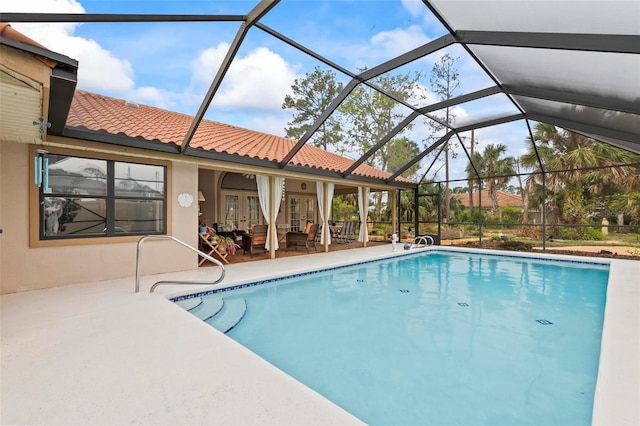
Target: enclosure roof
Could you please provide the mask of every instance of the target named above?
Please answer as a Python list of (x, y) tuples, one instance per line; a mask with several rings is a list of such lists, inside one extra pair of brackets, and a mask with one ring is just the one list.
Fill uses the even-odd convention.
[[(238, 21), (242, 23), (203, 100), (180, 144), (181, 154), (207, 156), (206, 145), (198, 136), (204, 116), (224, 80), (230, 65), (251, 29), (256, 28), (349, 78), (343, 90), (297, 142), (273, 158), (276, 168), (287, 169), (310, 166), (302, 149), (356, 87), (367, 86), (394, 100), (409, 111), (405, 119), (379, 141), (371, 141), (373, 147), (345, 170), (338, 167), (326, 171), (342, 177), (354, 178), (364, 163), (415, 119), (421, 117), (440, 123), (445, 130), (440, 134), (434, 134), (429, 145), (388, 177), (379, 179), (385, 183), (399, 183), (404, 172), (443, 146), (452, 137), (471, 130), (525, 120), (530, 130), (530, 121), (552, 124), (640, 154), (640, 2), (621, 0), (548, 1), (544, 0), (513, 1), (489, 0), (423, 0), (421, 5), (428, 9), (444, 29), (441, 36), (427, 41), (418, 47), (357, 73), (349, 70), (313, 49), (267, 26), (269, 15), (292, 6), (295, 2), (264, 0), (238, 15), (159, 15), (4, 13), (2, 19), (18, 22), (97, 22)], [(469, 55), (490, 82), (487, 86), (446, 100), (417, 105), (375, 85), (375, 78), (399, 69), (431, 54), (444, 52), (454, 47)], [(486, 114), (477, 114), (455, 122), (438, 121), (438, 111), (473, 103)], [(257, 156), (240, 157), (241, 162), (254, 163)], [(243, 2), (233, 5), (238, 8), (248, 5)], [(359, 7), (366, 8), (366, 2), (359, 2)], [(259, 144), (261, 138), (250, 143)]]
[(502, 91), (507, 94), (527, 119), (556, 125), (635, 152), (640, 152), (640, 33), (640, 1), (574, 1), (554, 2), (537, 0), (520, 2), (462, 0), (458, 1), (430, 0), (428, 4), (445, 24), (452, 34), (480, 63)]

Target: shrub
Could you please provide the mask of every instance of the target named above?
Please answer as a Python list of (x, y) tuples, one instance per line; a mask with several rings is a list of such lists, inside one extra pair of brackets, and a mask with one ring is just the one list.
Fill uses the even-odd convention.
[(542, 238), (542, 227), (536, 226), (524, 226), (519, 228), (517, 235), (522, 238), (532, 239), (536, 239), (541, 240)]
[(582, 237), (582, 239), (587, 240), (591, 240), (598, 241), (603, 239), (603, 236), (601, 230), (596, 228), (584, 228), (582, 232), (581, 231)]

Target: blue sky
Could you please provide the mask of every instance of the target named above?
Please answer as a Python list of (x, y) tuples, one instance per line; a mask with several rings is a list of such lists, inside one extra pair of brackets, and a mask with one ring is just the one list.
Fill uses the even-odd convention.
[[(212, 22), (208, 23), (159, 23), (11, 24), (15, 28), (52, 50), (79, 60), (79, 89), (193, 115), (197, 110), (239, 27), (239, 22)], [(352, 72), (364, 67), (372, 67), (446, 34), (445, 30), (420, 0), (328, 1), (282, 0), (261, 22)], [(282, 110), (281, 105), (295, 79), (313, 71), (315, 66), (328, 67), (254, 27), (247, 36), (205, 117), (225, 123), (278, 135), (284, 135), (284, 129), (292, 117), (289, 111)], [(257, 4), (258, 0), (202, 1), (22, 0), (4, 0), (0, 12), (120, 13), (246, 14)], [(487, 87), (492, 83), (469, 56), (461, 48), (455, 47), (429, 56), (402, 67), (401, 71), (421, 71), (427, 75), (420, 82), (429, 102), (437, 100), (429, 90), (429, 75), (434, 63), (446, 52), (458, 58), (461, 84), (458, 95)], [(480, 150), (489, 143), (503, 143), (509, 147), (508, 155), (518, 156), (524, 151), (527, 132), (523, 121), (475, 131)], [(512, 107), (508, 102), (494, 98), (455, 108), (458, 123), (477, 117), (488, 117)], [(430, 131), (421, 123), (416, 123), (411, 136), (419, 142)], [(452, 177), (463, 177), (464, 161), (452, 162)], [(338, 79), (346, 83), (350, 79), (336, 71)], [(432, 161), (427, 158), (422, 163), (425, 168)]]

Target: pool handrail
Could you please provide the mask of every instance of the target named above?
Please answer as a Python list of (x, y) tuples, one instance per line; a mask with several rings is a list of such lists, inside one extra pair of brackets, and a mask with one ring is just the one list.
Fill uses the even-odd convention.
[(187, 248), (198, 253), (199, 255), (221, 267), (221, 274), (219, 278), (213, 282), (203, 281), (173, 281), (167, 280), (163, 281), (159, 281), (153, 284), (150, 289), (151, 294), (157, 286), (165, 284), (194, 285), (214, 285), (219, 283), (224, 279), (226, 272), (224, 265), (220, 261), (172, 236), (164, 235), (148, 235), (141, 237), (137, 244), (136, 274), (135, 287), (135, 293), (139, 293), (140, 289), (140, 269), (141, 249), (141, 245), (143, 241), (150, 238), (161, 239), (168, 239), (174, 241)]
[[(422, 248), (432, 246), (434, 243), (434, 238), (428, 235), (422, 235), (420, 236), (416, 236), (411, 244), (410, 248)], [(430, 243), (426, 240), (429, 239)]]

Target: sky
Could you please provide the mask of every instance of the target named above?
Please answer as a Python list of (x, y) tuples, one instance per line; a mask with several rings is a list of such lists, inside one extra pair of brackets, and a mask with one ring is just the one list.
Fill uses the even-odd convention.
[[(92, 23), (74, 24), (11, 23), (12, 27), (50, 49), (79, 61), (78, 89), (192, 115), (196, 113), (240, 26), (239, 22), (175, 23)], [(420, 0), (375, 0), (371, 1), (337, 0), (282, 0), (260, 22), (355, 74), (364, 67), (371, 68), (448, 33)], [(284, 129), (292, 119), (292, 112), (281, 109), (285, 95), (291, 93), (291, 86), (318, 66), (327, 70), (326, 65), (254, 27), (248, 33), (204, 118), (284, 137)], [(81, 13), (133, 13), (245, 15), (257, 4), (257, 0), (138, 1), (134, 0), (4, 0), (0, 12)], [(429, 79), (433, 65), (446, 53), (456, 58), (461, 83), (456, 96), (488, 87), (492, 82), (469, 55), (459, 47), (455, 46), (403, 66), (398, 72), (422, 72), (425, 76), (419, 82), (426, 95), (426, 104), (438, 100), (430, 90)], [(528, 135), (525, 123), (519, 122), (476, 130), (477, 151), (481, 152), (488, 144), (502, 143), (508, 147), (507, 155), (518, 156), (526, 151), (525, 139)], [(496, 96), (481, 101), (459, 106), (454, 109), (458, 125), (470, 119), (488, 117), (514, 108), (507, 100)], [(466, 175), (462, 151), (456, 148), (460, 155), (451, 164), (451, 179), (462, 178)], [(416, 122), (409, 136), (419, 142), (431, 131), (421, 122)], [(347, 83), (351, 78), (334, 70), (339, 81)], [(432, 161), (426, 157), (421, 164), (423, 173)], [(436, 178), (445, 179), (441, 168)], [(349, 158), (358, 158), (358, 153), (349, 153)]]

